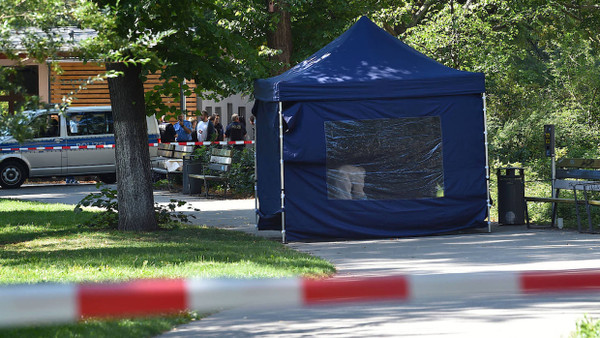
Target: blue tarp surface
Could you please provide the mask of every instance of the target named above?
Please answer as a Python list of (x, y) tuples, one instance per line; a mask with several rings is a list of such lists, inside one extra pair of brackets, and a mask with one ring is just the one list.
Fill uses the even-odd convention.
[(257, 134), (257, 156), (259, 215), (259, 229), (281, 229), (281, 209), (279, 128), (278, 105), (282, 102), (284, 121), (285, 228), (288, 240), (304, 240), (346, 238), (355, 239), (425, 235), (483, 226), (487, 211), (487, 196), (483, 106), (484, 74), (460, 71), (446, 67), (412, 49), (363, 17), (346, 32), (302, 63), (279, 76), (255, 82)]

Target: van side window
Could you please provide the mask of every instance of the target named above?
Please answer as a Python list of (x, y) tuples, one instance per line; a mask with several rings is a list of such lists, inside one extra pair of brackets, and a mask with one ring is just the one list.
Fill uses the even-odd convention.
[(81, 121), (83, 120), (83, 116), (85, 116), (81, 113), (70, 113), (68, 114), (67, 123), (67, 127), (68, 135), (80, 135), (82, 134), (82, 130)]
[(53, 137), (60, 137), (60, 119), (58, 114), (44, 114), (39, 116), (34, 120), (32, 125), (37, 129), (37, 131), (34, 136), (34, 138)]
[(68, 113), (68, 135), (95, 135), (113, 133), (113, 121), (111, 112), (79, 112), (77, 113)]

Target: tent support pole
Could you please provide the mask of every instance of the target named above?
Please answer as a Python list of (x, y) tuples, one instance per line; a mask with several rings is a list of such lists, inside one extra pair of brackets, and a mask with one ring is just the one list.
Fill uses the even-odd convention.
[(285, 213), (285, 197), (284, 174), (283, 146), (283, 107), (282, 102), (279, 102), (279, 135), (280, 157), (280, 163), (281, 199), (281, 227), (282, 243), (286, 243)]
[(486, 96), (485, 92), (482, 95), (483, 102), (484, 132), (485, 155), (486, 163), (485, 169), (486, 171), (487, 208), (487, 214), (488, 232), (492, 232), (491, 225), (491, 207), (490, 184), (490, 169), (489, 164), (488, 141), (487, 116)]
[(254, 186), (255, 218), (255, 225), (257, 229), (258, 227), (258, 211), (259, 209), (258, 200), (257, 183), (258, 185), (257, 172), (257, 143), (255, 135), (253, 138), (254, 144)]

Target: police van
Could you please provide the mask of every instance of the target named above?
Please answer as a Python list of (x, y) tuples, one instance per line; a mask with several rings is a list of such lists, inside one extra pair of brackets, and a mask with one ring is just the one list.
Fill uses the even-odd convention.
[[(96, 176), (105, 183), (116, 183), (115, 151), (114, 147), (115, 141), (111, 106), (99, 106), (97, 107), (77, 107), (69, 108), (63, 113), (56, 110), (25, 111), (32, 126), (36, 126), (36, 135), (31, 139), (20, 144), (13, 137), (0, 135), (0, 187), (5, 188), (19, 188), (27, 178), (54, 177), (84, 175), (92, 175)], [(152, 116), (147, 118), (148, 136), (149, 144), (158, 142), (159, 136), (159, 131), (156, 119)], [(149, 147), (151, 157), (156, 156), (156, 147)]]

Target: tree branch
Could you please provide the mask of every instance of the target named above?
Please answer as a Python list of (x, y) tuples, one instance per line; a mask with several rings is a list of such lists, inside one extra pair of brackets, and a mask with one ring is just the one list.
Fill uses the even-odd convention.
[(384, 24), (384, 29), (394, 36), (398, 36), (404, 33), (408, 29), (417, 26), (422, 20), (433, 6), (441, 2), (434, 0), (428, 0), (423, 3), (411, 16), (411, 21), (407, 24), (394, 25), (393, 27), (388, 24)]

